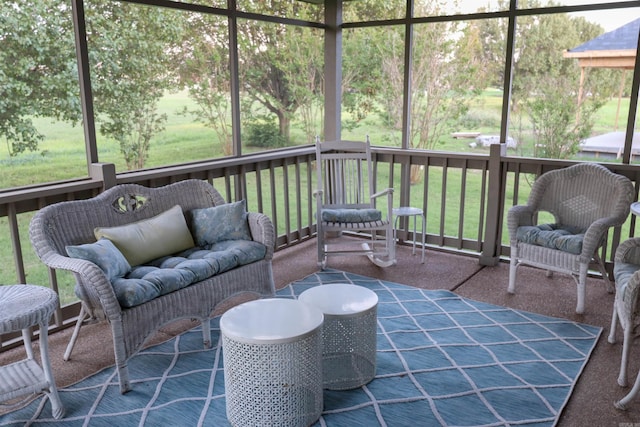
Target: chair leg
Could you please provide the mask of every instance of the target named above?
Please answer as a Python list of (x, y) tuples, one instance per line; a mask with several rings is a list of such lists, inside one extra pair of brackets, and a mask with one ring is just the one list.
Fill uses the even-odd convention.
[(604, 279), (607, 286), (607, 289), (608, 293), (614, 293), (615, 291), (615, 286), (613, 282), (611, 280), (602, 260), (602, 259), (597, 252), (596, 252), (593, 257), (603, 278)]
[(580, 270), (578, 278), (576, 282), (577, 284), (577, 295), (576, 314), (583, 314), (585, 309), (586, 287), (586, 279), (588, 268), (588, 264), (584, 263), (580, 265)]
[(620, 373), (617, 382), (622, 387), (626, 387), (628, 384), (628, 376), (627, 372), (628, 368), (628, 358), (630, 350), (633, 337), (632, 334), (632, 327), (627, 327), (624, 331), (623, 346), (622, 351)]
[(80, 329), (83, 323), (89, 316), (88, 312), (85, 310), (84, 305), (82, 305), (78, 318), (71, 337), (63, 356), (63, 360), (67, 361), (69, 360), (74, 347), (78, 337)]
[(619, 409), (624, 410), (628, 409), (629, 402), (630, 403), (640, 391), (640, 373), (637, 377), (633, 387), (629, 393), (622, 399), (614, 403), (614, 406)]
[[(515, 292), (515, 286), (516, 276), (518, 265), (517, 257), (513, 256), (513, 252), (512, 255), (510, 263), (509, 274), (508, 293), (514, 294)], [(513, 250), (513, 245), (512, 248)]]
[(210, 321), (207, 317), (207, 319), (203, 319), (201, 323), (203, 338), (203, 345), (205, 349), (211, 348), (212, 343), (211, 340)]
[(324, 241), (324, 231), (318, 226), (317, 237), (317, 264), (320, 269), (325, 270), (327, 261), (326, 252), (326, 247)]
[(48, 391), (45, 392), (49, 398), (51, 405), (52, 414), (55, 419), (61, 419), (64, 415), (65, 409), (60, 399), (52, 370), (49, 356), (47, 323), (43, 322), (40, 325), (40, 339), (39, 339), (41, 350), (40, 348), (42, 368), (46, 379), (48, 383)]
[(610, 331), (608, 338), (608, 342), (613, 345), (616, 341), (616, 335), (615, 337), (617, 327), (618, 319), (617, 307), (617, 303), (618, 302), (614, 301), (612, 318), (611, 322)]

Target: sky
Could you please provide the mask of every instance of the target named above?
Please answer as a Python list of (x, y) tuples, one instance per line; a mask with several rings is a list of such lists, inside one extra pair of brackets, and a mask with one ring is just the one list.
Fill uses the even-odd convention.
[(574, 15), (584, 16), (587, 20), (598, 23), (604, 27), (605, 31), (612, 31), (636, 19), (640, 18), (640, 7), (637, 8), (612, 10), (608, 11), (586, 12), (574, 13)]

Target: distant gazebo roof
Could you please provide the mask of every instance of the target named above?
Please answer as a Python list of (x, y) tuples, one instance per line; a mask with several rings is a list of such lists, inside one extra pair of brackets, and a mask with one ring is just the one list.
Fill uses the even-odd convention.
[(634, 70), (640, 32), (640, 17), (616, 29), (601, 35), (574, 48), (563, 52), (564, 58), (577, 58), (580, 69), (580, 80), (578, 96), (578, 105), (582, 103), (584, 89), (585, 69), (590, 68), (609, 68), (622, 70), (622, 74), (615, 121), (616, 131), (618, 126), (620, 107), (626, 70)]
[(633, 69), (635, 64), (635, 60), (640, 30), (640, 18), (639, 18), (619, 28), (603, 34), (572, 49), (565, 51), (563, 55), (566, 58), (578, 58), (580, 68), (592, 67), (601, 68), (612, 68)]
[[(634, 69), (640, 31), (640, 17), (612, 31), (603, 34), (563, 53), (564, 58), (574, 58), (578, 59), (581, 72), (578, 101), (580, 105), (583, 95), (583, 84), (585, 76), (585, 69), (590, 67), (600, 68), (622, 69), (622, 74), (615, 120), (615, 131), (588, 138), (581, 143), (581, 151), (599, 153), (615, 153), (618, 157), (622, 156), (625, 143), (625, 136), (623, 132), (617, 132), (623, 90), (626, 70)], [(634, 133), (632, 141), (632, 148), (631, 155), (640, 155), (640, 133)]]

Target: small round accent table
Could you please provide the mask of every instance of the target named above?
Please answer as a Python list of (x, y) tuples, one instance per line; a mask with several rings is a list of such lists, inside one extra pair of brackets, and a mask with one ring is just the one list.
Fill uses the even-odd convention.
[[(0, 287), (0, 335), (21, 330), (27, 355), (27, 359), (4, 366), (0, 366), (0, 403), (26, 396), (24, 400), (6, 406), (10, 408), (19, 406), (35, 394), (42, 393), (49, 397), (52, 407), (52, 414), (54, 418), (59, 419), (64, 415), (64, 409), (58, 394), (48, 355), (48, 328), (50, 319), (58, 304), (57, 294), (49, 288), (33, 285), (6, 285)], [(31, 327), (39, 325), (40, 336), (39, 338), (42, 368), (35, 360), (31, 340)]]
[(323, 387), (332, 390), (345, 390), (359, 387), (371, 381), (375, 376), (376, 370), (377, 296), (374, 292), (364, 287), (350, 284), (328, 284), (313, 287), (301, 293), (298, 300), (316, 307), (324, 313), (323, 338)]
[(425, 263), (425, 227), (426, 219), (423, 210), (419, 208), (413, 207), (400, 207), (398, 208), (393, 208), (392, 210), (394, 217), (395, 215), (394, 230), (398, 229), (397, 228), (397, 224), (400, 217), (413, 217), (413, 233), (414, 237), (412, 254), (415, 255), (416, 246), (416, 242), (415, 238), (416, 234), (416, 226), (417, 218), (420, 217), (422, 227), (421, 231), (422, 235), (422, 254), (421, 263)]
[(312, 424), (320, 417), (323, 407), (322, 368), (322, 335), (323, 313), (294, 299), (272, 298), (247, 302), (230, 309), (221, 317), (220, 328), (222, 335), (226, 404), (227, 417), (231, 425), (238, 427), (255, 426), (306, 427)]

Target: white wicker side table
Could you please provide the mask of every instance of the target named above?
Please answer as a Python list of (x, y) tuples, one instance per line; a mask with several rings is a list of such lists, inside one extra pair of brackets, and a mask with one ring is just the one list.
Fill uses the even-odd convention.
[[(58, 304), (58, 298), (56, 293), (48, 288), (32, 285), (6, 285), (0, 287), (0, 334), (18, 331), (22, 332), (27, 359), (0, 367), (0, 402), (12, 401), (21, 397), (26, 397), (23, 401), (3, 406), (14, 407), (18, 406), (35, 394), (42, 393), (49, 397), (52, 407), (52, 414), (54, 418), (59, 419), (64, 415), (64, 409), (58, 394), (48, 355), (48, 327), (51, 316)], [(35, 361), (31, 341), (31, 333), (30, 328), (39, 324), (40, 339), (41, 366)]]
[(220, 327), (222, 335), (226, 407), (227, 416), (231, 425), (238, 427), (254, 426), (307, 427), (319, 418), (323, 408), (322, 367), (322, 335), (323, 313), (294, 299), (272, 298), (246, 302), (229, 310), (221, 316)]
[(359, 387), (369, 382), (375, 377), (376, 369), (376, 360), (377, 310), (378, 297), (374, 292), (364, 287), (350, 284), (328, 284), (314, 287), (302, 292), (298, 299), (305, 303), (318, 308), (324, 313), (323, 338), (323, 388), (334, 390), (345, 390)]

